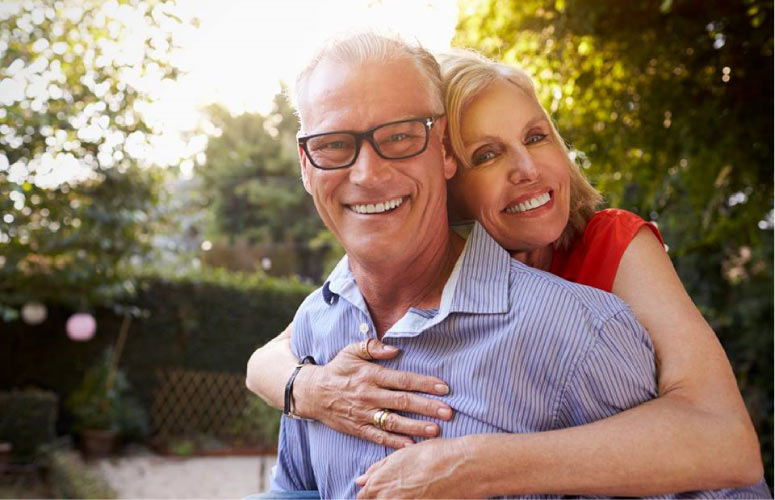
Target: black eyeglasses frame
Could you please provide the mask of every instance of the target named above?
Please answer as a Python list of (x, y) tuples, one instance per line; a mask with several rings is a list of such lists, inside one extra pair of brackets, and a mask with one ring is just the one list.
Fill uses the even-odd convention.
[[(316, 168), (323, 170), (335, 170), (347, 168), (353, 165), (356, 161), (359, 155), (362, 143), (365, 140), (371, 144), (372, 148), (381, 158), (389, 160), (397, 160), (410, 158), (422, 154), (427, 148), (430, 136), (430, 131), (438, 120), (445, 115), (439, 115), (398, 120), (380, 124), (371, 129), (361, 132), (349, 130), (334, 131), (297, 137), (298, 144), (304, 151), (311, 164)], [(409, 122), (420, 122), (424, 124), (426, 133), (425, 140), (422, 148), (417, 152), (407, 155), (394, 157), (383, 154), (374, 140), (373, 134), (382, 127)], [(333, 134), (348, 134), (354, 137), (355, 141), (355, 151), (352, 160), (347, 164), (335, 167), (322, 167), (315, 163), (307, 148), (307, 141), (314, 138)]]

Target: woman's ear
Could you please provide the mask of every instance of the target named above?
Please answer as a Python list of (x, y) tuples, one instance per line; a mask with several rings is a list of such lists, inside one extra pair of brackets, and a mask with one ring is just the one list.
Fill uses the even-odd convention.
[(441, 135), (441, 142), (444, 167), (445, 179), (449, 180), (455, 175), (458, 165), (452, 149), (448, 133), (447, 121), (447, 117), (445, 116), (439, 119), (439, 131)]

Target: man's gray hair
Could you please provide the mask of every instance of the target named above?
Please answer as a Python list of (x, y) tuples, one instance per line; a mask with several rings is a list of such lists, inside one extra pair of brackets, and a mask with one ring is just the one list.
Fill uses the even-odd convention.
[(411, 43), (394, 34), (379, 33), (375, 31), (364, 31), (338, 36), (328, 40), (313, 56), (297, 76), (291, 100), (299, 116), (302, 127), (304, 107), (309, 104), (305, 100), (307, 96), (307, 84), (310, 77), (322, 60), (329, 60), (357, 66), (366, 62), (386, 62), (405, 59), (416, 67), (426, 82), (431, 114), (440, 115), (444, 113), (444, 100), (441, 74), (438, 63), (433, 55), (417, 42)]

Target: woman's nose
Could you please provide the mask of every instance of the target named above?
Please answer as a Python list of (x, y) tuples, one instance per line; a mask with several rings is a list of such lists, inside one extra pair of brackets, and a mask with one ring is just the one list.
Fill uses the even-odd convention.
[(538, 169), (534, 160), (528, 151), (523, 146), (514, 151), (509, 173), (509, 180), (515, 184), (534, 181), (538, 176)]

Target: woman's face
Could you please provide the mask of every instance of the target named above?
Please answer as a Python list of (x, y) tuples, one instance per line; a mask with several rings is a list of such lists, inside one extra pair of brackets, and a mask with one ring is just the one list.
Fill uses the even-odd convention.
[(516, 85), (505, 81), (495, 81), (463, 110), (461, 131), (465, 157), (472, 167), (459, 169), (448, 185), (452, 211), (461, 218), (478, 220), (502, 247), (511, 251), (528, 251), (549, 245), (559, 238), (569, 221), (570, 185), (568, 160), (562, 147), (552, 136), (550, 125), (540, 106)]

